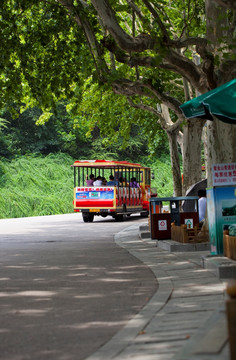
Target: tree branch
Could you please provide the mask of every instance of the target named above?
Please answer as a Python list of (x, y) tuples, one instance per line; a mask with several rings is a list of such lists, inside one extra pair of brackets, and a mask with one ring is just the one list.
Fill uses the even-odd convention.
[(215, 0), (219, 5), (225, 8), (232, 9), (232, 10), (236, 10), (236, 4), (235, 0)]
[(69, 14), (75, 21), (83, 30), (90, 48), (91, 55), (93, 56), (94, 61), (99, 78), (104, 81), (104, 72), (108, 72), (108, 68), (106, 63), (104, 59), (102, 50), (97, 40), (93, 30), (85, 14), (85, 9), (88, 5), (83, 1), (79, 1), (77, 7), (74, 6), (72, 0), (56, 0), (65, 8), (66, 8)]
[(103, 20), (104, 24), (105, 24), (107, 29), (119, 46), (122, 49), (128, 52), (138, 52), (143, 51), (147, 49), (153, 48), (155, 41), (152, 37), (147, 34), (140, 34), (136, 37), (133, 37), (127, 34), (119, 25), (114, 12), (107, 0), (91, 0), (92, 3), (98, 14)]
[(143, 24), (145, 23), (145, 25), (150, 31), (151, 29), (151, 28), (149, 24), (146, 24), (145, 21), (145, 17), (142, 12), (138, 7), (133, 1), (134, 0), (126, 0), (128, 4), (134, 12), (138, 17), (141, 23)]
[(193, 84), (196, 89), (202, 93), (203, 93), (209, 90), (206, 81), (204, 72), (202, 71), (200, 67), (186, 57), (174, 51), (169, 49), (164, 53), (162, 59), (160, 55), (148, 56), (139, 56), (131, 55), (131, 56), (119, 48), (114, 40), (109, 37), (107, 37), (102, 40), (102, 45), (114, 54), (118, 62), (124, 63), (131, 67), (135, 67), (140, 66), (153, 68), (158, 67), (170, 70), (175, 71), (180, 74)]
[(161, 20), (158, 14), (154, 8), (153, 7), (148, 0), (143, 0), (143, 2), (146, 6), (150, 12), (156, 20), (161, 30), (164, 40), (165, 41), (169, 43), (170, 41), (169, 33), (168, 32), (165, 26)]
[(186, 48), (190, 46), (198, 46), (202, 48), (206, 48), (207, 44), (207, 40), (205, 38), (195, 37), (187, 37), (189, 38), (181, 39), (182, 38), (175, 40), (171, 40), (169, 45), (172, 47), (179, 49), (182, 48)]
[(152, 113), (158, 117), (158, 119), (157, 123), (161, 125), (162, 129), (169, 132), (175, 131), (179, 126), (182, 123), (183, 119), (178, 119), (175, 123), (166, 121), (165, 117), (162, 114), (162, 113), (157, 110), (153, 107), (145, 104), (140, 103), (138, 104), (134, 103), (130, 97), (127, 97), (127, 99), (130, 105), (135, 108), (147, 111), (151, 113)]
[(151, 91), (159, 100), (159, 101), (165, 105), (170, 109), (174, 111), (177, 116), (181, 116), (182, 118), (182, 112), (179, 107), (182, 104), (175, 98), (174, 98), (166, 93), (161, 92), (161, 91), (152, 85), (152, 80), (150, 79), (148, 83), (143, 84), (143, 86)]
[(167, 94), (162, 92), (158, 89), (152, 85), (152, 78), (144, 83), (139, 81), (133, 82), (129, 80), (125, 79), (121, 79), (118, 81), (114, 81), (112, 84), (113, 91), (118, 94), (122, 94), (128, 97), (137, 95), (147, 97), (153, 99), (162, 103), (166, 105), (169, 109), (173, 110), (176, 115), (181, 118), (181, 122), (184, 118), (182, 112), (179, 107), (182, 104), (176, 99)]
[(196, 51), (198, 52), (201, 57), (203, 61), (202, 68), (202, 70), (206, 75), (209, 87), (208, 90), (214, 89), (217, 85), (216, 76), (214, 71), (215, 69), (214, 61), (214, 57), (212, 53), (208, 51), (206, 47), (200, 45), (196, 47)]
[(164, 64), (160, 64), (160, 67), (164, 69), (168, 69), (176, 72), (186, 78), (199, 92), (203, 93), (209, 90), (206, 77), (204, 73), (201, 68), (195, 64), (190, 60), (186, 57), (174, 51), (169, 51), (165, 57), (165, 62), (162, 63)]

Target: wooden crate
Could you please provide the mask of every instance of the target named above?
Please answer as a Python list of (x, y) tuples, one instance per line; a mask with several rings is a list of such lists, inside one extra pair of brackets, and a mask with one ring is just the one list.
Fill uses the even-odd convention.
[(171, 239), (175, 241), (183, 243), (187, 243), (188, 242), (187, 231), (186, 232), (187, 226), (185, 225), (176, 226), (173, 222), (171, 225)]
[(224, 252), (224, 256), (225, 256), (231, 259), (236, 260), (236, 236), (231, 236), (226, 233), (228, 232), (224, 232), (223, 241)]
[(173, 223), (171, 225), (171, 239), (178, 242), (185, 243), (197, 243), (208, 242), (209, 240), (209, 234), (208, 230), (205, 229), (205, 227), (201, 228), (200, 229), (198, 225), (194, 226), (194, 228), (190, 229), (187, 228), (187, 225), (183, 225), (177, 226)]

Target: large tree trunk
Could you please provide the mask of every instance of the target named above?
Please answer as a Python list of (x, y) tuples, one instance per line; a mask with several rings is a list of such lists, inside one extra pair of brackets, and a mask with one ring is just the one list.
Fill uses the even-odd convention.
[(236, 162), (236, 126), (232, 124), (227, 124), (215, 118), (214, 117), (214, 121), (207, 121), (207, 164), (208, 182), (208, 186), (212, 186), (212, 165), (220, 163), (229, 163)]
[(202, 130), (204, 125), (204, 121), (199, 119), (192, 119), (187, 121), (187, 123), (183, 129), (183, 151), (182, 155), (183, 161), (183, 175), (184, 173), (183, 182), (183, 195), (185, 195), (187, 189), (192, 185), (202, 179), (201, 160), (201, 138)]
[(178, 130), (174, 130), (176, 131), (167, 131), (167, 133), (169, 141), (170, 152), (171, 158), (172, 172), (173, 182), (174, 192), (174, 196), (182, 196), (182, 185), (180, 167), (180, 163), (179, 156), (177, 139), (178, 135)]
[[(236, 162), (236, 126), (224, 123), (216, 118), (212, 121), (207, 121), (207, 151), (206, 149), (207, 157), (206, 165), (207, 163), (208, 186), (212, 186), (212, 165), (219, 163), (227, 163)], [(219, 1), (207, 0), (205, 2), (207, 25), (207, 38), (209, 42), (210, 50), (222, 57), (225, 52), (217, 50), (223, 45), (221, 42), (224, 37), (227, 26), (227, 8), (223, 8), (219, 7)], [(220, 85), (230, 79), (217, 78), (217, 85)]]

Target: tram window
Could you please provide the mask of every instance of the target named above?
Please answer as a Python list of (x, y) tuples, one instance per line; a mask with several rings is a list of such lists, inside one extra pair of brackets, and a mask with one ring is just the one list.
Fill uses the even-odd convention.
[(151, 183), (151, 173), (149, 168), (148, 173), (148, 185), (152, 184)]
[(144, 170), (140, 171), (138, 177), (140, 180), (140, 181), (138, 182), (143, 183), (144, 180), (143, 175), (143, 171)]
[(131, 181), (131, 178), (136, 178), (136, 181), (140, 184), (145, 182), (146, 185), (150, 185), (150, 169), (145, 168), (141, 169), (130, 167), (123, 167), (111, 168), (105, 169), (107, 168), (85, 167), (74, 167), (74, 186), (79, 187), (86, 186), (86, 176), (89, 177), (93, 173), (96, 178), (100, 174), (108, 181), (111, 174), (112, 174), (117, 182), (121, 177), (123, 181), (119, 182), (118, 186), (124, 187), (128, 187)]
[(146, 185), (150, 185), (150, 169), (146, 169), (145, 172), (145, 181)]
[(80, 186), (80, 178), (81, 180), (80, 173), (80, 169), (78, 166), (77, 170), (77, 174), (78, 178), (77, 186)]

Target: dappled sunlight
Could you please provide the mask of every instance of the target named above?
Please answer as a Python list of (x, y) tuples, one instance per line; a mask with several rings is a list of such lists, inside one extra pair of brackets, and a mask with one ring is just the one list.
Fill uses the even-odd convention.
[(49, 291), (42, 291), (36, 290), (38, 291), (29, 290), (28, 291), (14, 292), (0, 292), (0, 297), (36, 297), (49, 297), (54, 296), (58, 293), (57, 292)]
[(54, 296), (58, 293), (54, 291), (45, 291), (47, 290), (42, 291), (36, 290), (38, 291), (29, 290), (27, 291), (23, 291), (16, 293), (16, 296), (28, 296), (33, 297), (31, 296), (36, 297), (49, 297)]
[(82, 274), (84, 273), (74, 273), (66, 275), (69, 277), (83, 277), (88, 275), (86, 273)]
[(86, 295), (75, 295), (74, 298), (79, 299), (95, 299), (102, 298), (105, 296), (102, 294), (90, 294)]
[(198, 293), (199, 295), (213, 293), (222, 293), (222, 292), (224, 289), (224, 285), (219, 283), (220, 284), (209, 284), (209, 283), (205, 285), (203, 284), (197, 284), (199, 285), (192, 283), (182, 286), (182, 287), (175, 290), (174, 289), (173, 296), (188, 296), (194, 293)]
[(110, 272), (108, 270), (107, 274), (120, 275), (129, 274), (129, 271), (125, 270), (127, 271), (122, 270), (119, 270)]
[(117, 283), (118, 282), (122, 283), (127, 282), (133, 282), (133, 280), (132, 279), (116, 278), (117, 279), (113, 278), (108, 278), (109, 277), (105, 278), (101, 278), (96, 281), (103, 282), (113, 282)]
[(10, 268), (15, 269), (28, 269), (28, 266), (23, 265), (25, 266), (19, 265), (8, 265), (10, 266), (5, 266), (5, 268), (7, 268), (12, 269)]
[(67, 268), (71, 271), (79, 271), (77, 270), (84, 271), (82, 270), (90, 271), (88, 270), (92, 271), (96, 271), (95, 272), (97, 271), (106, 270), (106, 267), (105, 266), (101, 266), (97, 267), (90, 265), (80, 265), (76, 266), (70, 266)]
[(51, 311), (51, 307), (50, 309), (22, 309), (12, 310), (7, 313), (14, 315), (29, 316), (41, 316), (46, 314)]
[(34, 278), (31, 280), (38, 282), (42, 282), (46, 280), (43, 278)]
[[(202, 277), (207, 271), (208, 270), (202, 269), (189, 269), (188, 271), (184, 270), (180, 271), (177, 272), (176, 270), (168, 271), (169, 276), (168, 277), (169, 279), (178, 281), (178, 279), (182, 279), (185, 278), (187, 282), (190, 279), (197, 279)], [(211, 278), (211, 275), (210, 277), (208, 273), (208, 277)]]
[(125, 320), (121, 321), (93, 321), (85, 323), (80, 323), (69, 325), (64, 325), (58, 326), (61, 328), (77, 330), (79, 330), (93, 328), (109, 327), (117, 326), (121, 326), (125, 324)]

